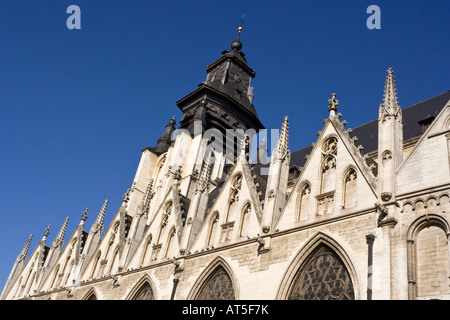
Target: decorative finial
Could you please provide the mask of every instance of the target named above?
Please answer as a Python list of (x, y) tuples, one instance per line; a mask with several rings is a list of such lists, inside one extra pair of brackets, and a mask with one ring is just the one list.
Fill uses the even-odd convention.
[(236, 39), (232, 42), (231, 46), (232, 50), (239, 51), (242, 49), (242, 44), (240, 41), (240, 33), (241, 33), (243, 29), (242, 25), (244, 24), (245, 13), (244, 13), (241, 20), (240, 19), (241, 24), (238, 29), (238, 35)]
[(51, 225), (47, 225), (49, 226), (45, 229), (44, 233), (44, 237), (47, 237), (49, 235), (50, 231), (50, 229)]
[(241, 147), (240, 145), (241, 151), (241, 155), (245, 157), (248, 161), (248, 156), (250, 143), (250, 139), (248, 134), (244, 134), (244, 136), (242, 140), (241, 141)]
[(132, 191), (128, 188), (126, 192), (123, 196), (123, 201), (124, 203), (128, 203), (128, 202), (130, 198), (129, 197), (131, 192)]
[(334, 93), (332, 93), (332, 98), (328, 100), (329, 103), (328, 110), (330, 113), (330, 117), (335, 115), (336, 110), (337, 112), (338, 100), (336, 98), (336, 94)]
[(88, 208), (86, 208), (82, 215), (81, 219), (83, 222), (87, 220)]

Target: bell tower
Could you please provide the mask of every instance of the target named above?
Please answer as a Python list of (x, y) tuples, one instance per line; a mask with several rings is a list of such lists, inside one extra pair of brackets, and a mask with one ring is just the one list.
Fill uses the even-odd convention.
[(243, 52), (241, 52), (242, 46), (240, 39), (240, 35), (243, 27), (239, 27), (237, 37), (231, 44), (231, 50), (222, 52), (222, 56), (207, 67), (207, 74), (206, 81), (201, 83), (198, 88), (180, 100), (176, 103), (183, 114), (180, 124), (180, 129), (187, 129), (192, 135), (194, 132), (194, 121), (201, 121), (203, 131), (210, 129), (218, 129), (224, 134), (227, 129), (241, 130), (246, 131), (249, 129), (260, 130), (264, 128), (253, 105), (253, 87), (251, 87), (251, 81), (255, 76), (255, 71), (248, 66), (247, 61)]

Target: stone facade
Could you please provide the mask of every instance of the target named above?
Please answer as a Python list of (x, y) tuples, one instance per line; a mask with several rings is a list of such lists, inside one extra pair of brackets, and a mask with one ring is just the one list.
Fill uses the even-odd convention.
[(171, 119), (156, 147), (144, 149), (135, 177), (110, 225), (104, 230), (103, 219), (108, 206), (106, 201), (89, 231), (85, 229), (86, 209), (75, 232), (63, 246), (67, 219), (51, 246), (47, 246), (47, 232), (27, 261), (31, 237), (18, 257), (2, 293), (1, 299), (64, 300), (99, 299), (103, 300), (228, 298), (254, 300), (263, 299), (450, 299), (449, 283), (450, 187), (450, 91), (427, 101), (438, 113), (422, 133), (404, 140), (405, 127), (420, 124), (404, 122), (406, 114), (418, 109), (420, 104), (402, 110), (398, 104), (392, 68), (388, 70), (378, 122), (378, 132), (362, 132), (378, 135), (377, 148), (366, 153), (339, 113), (335, 93), (329, 101), (329, 116), (306, 156), (299, 160), (296, 153), (289, 150), (289, 124), (287, 116), (282, 123), (279, 138), (270, 163), (249, 164), (249, 134), (239, 135), (231, 150), (221, 149), (217, 138), (230, 130), (246, 132), (263, 129), (253, 105), (253, 90), (250, 83), (255, 74), (240, 51), (242, 47), (239, 37), (232, 43), (232, 49), (207, 68), (207, 81), (177, 104), (184, 113), (178, 131), (174, 133), (176, 121)]

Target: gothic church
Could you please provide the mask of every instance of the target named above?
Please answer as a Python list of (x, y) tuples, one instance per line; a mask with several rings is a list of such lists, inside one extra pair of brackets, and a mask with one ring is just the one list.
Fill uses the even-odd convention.
[(315, 143), (297, 151), (289, 151), (289, 118), (280, 119), (281, 127), (276, 145), (267, 161), (264, 141), (260, 141), (255, 164), (249, 162), (250, 142), (256, 137), (247, 133), (264, 130), (253, 103), (251, 81), (255, 76), (242, 51), (239, 34), (229, 51), (224, 51), (219, 59), (207, 67), (207, 79), (199, 87), (176, 103), (183, 115), (177, 130), (175, 119), (170, 120), (156, 146), (144, 149), (134, 179), (110, 225), (105, 227), (106, 200), (90, 228), (86, 223), (88, 212), (84, 211), (73, 235), (66, 235), (67, 218), (54, 239), (48, 241), (49, 229), (29, 257), (31, 235), (16, 260), (1, 295), (1, 299), (60, 300), (184, 300), (231, 299), (243, 300), (302, 299), (365, 300), (450, 299), (449, 247), (450, 223), (450, 90), (404, 109), (399, 106), (392, 68), (387, 71), (383, 97), (381, 81), (379, 118), (351, 130), (338, 111), (338, 101), (334, 93), (329, 100), (328, 115)]

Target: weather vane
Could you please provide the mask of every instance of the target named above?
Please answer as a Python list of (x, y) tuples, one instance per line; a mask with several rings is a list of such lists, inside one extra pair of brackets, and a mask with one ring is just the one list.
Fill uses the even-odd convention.
[(244, 24), (244, 19), (246, 14), (244, 13), (240, 21), (241, 23), (241, 24), (238, 29), (239, 30), (239, 34), (243, 29), (242, 25)]

